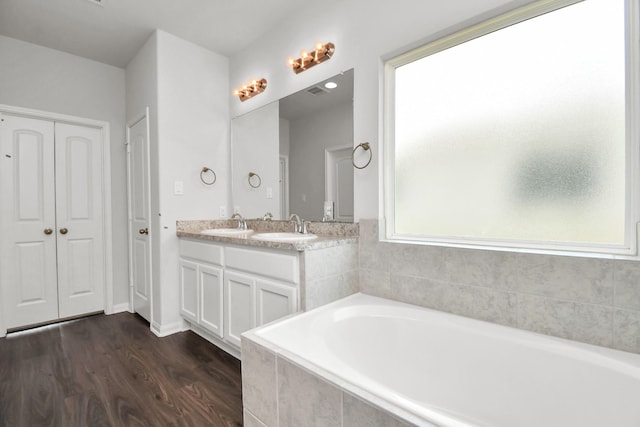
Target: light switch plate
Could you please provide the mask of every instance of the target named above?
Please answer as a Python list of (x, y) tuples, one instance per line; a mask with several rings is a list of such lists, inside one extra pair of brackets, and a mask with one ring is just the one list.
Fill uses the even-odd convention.
[(334, 218), (334, 205), (333, 201), (325, 201), (324, 204), (324, 217), (327, 219), (333, 220)]
[(267, 187), (266, 190), (266, 198), (268, 199), (272, 199), (273, 197), (273, 191), (272, 187)]
[(220, 206), (219, 210), (219, 214), (220, 218), (226, 218), (227, 216), (227, 211), (226, 206)]
[(181, 181), (175, 181), (174, 184), (174, 195), (183, 195), (184, 193), (184, 183)]

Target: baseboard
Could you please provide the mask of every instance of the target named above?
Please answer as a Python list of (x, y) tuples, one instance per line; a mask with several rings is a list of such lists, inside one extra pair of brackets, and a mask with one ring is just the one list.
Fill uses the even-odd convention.
[(113, 306), (111, 315), (112, 314), (114, 314), (124, 312), (132, 312), (130, 305), (127, 301), (126, 303), (117, 304)]
[(183, 331), (183, 321), (178, 321), (180, 322), (176, 322), (169, 324), (165, 325), (161, 325), (155, 322), (152, 323), (150, 329), (155, 335), (159, 337), (163, 337), (177, 333)]

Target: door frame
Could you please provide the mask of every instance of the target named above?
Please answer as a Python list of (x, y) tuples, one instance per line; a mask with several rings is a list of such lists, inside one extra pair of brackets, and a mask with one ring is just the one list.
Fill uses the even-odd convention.
[[(333, 189), (333, 182), (335, 178), (331, 172), (333, 172), (331, 161), (332, 157), (335, 152), (342, 151), (352, 150), (352, 145), (345, 145), (333, 146), (325, 148), (325, 196), (324, 201), (330, 200), (334, 197), (332, 187)], [(332, 200), (334, 201), (334, 212), (333, 216), (335, 220), (336, 215), (335, 211), (336, 207), (336, 200)], [(324, 207), (323, 209), (323, 217), (324, 215)]]
[[(128, 275), (129, 281), (129, 312), (135, 312), (134, 299), (133, 255), (132, 235), (133, 231), (132, 227), (133, 217), (131, 198), (131, 161), (130, 138), (131, 128), (141, 120), (145, 120), (147, 139), (147, 157), (145, 160), (147, 164), (147, 182), (150, 188), (151, 182), (150, 141), (150, 126), (149, 107), (147, 106), (144, 111), (136, 115), (131, 119), (127, 121), (126, 128), (126, 141), (125, 139), (126, 151), (127, 185), (128, 236), (127, 234), (129, 253), (128, 259), (129, 263)], [(152, 254), (153, 240), (153, 233), (147, 234), (150, 252), (148, 271), (149, 283), (149, 324), (153, 325), (154, 316), (153, 303), (153, 258)], [(151, 190), (149, 187), (147, 193), (148, 197), (147, 204), (149, 211), (149, 222), (151, 222)]]
[[(40, 110), (15, 106), (0, 104), (0, 113), (16, 115), (36, 119), (46, 120), (96, 128), (100, 130), (102, 137), (102, 156), (101, 187), (103, 198), (103, 219), (102, 230), (104, 238), (103, 243), (104, 254), (103, 258), (104, 266), (104, 314), (113, 314), (114, 310), (113, 297), (113, 261), (112, 238), (111, 179), (110, 126), (109, 122)], [(3, 314), (0, 310), (0, 337), (5, 336), (5, 332)], [(2, 288), (0, 285), (0, 293)]]
[(290, 212), (290, 202), (289, 198), (290, 194), (289, 173), (289, 156), (281, 154), (279, 156), (279, 176), (281, 172), (283, 172), (279, 178), (282, 182), (280, 184), (280, 198), (280, 218), (277, 219), (285, 220), (288, 219)]

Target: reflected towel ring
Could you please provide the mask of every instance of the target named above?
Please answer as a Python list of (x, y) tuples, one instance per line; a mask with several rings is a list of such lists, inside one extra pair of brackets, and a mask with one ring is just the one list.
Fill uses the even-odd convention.
[[(353, 149), (352, 156), (352, 163), (355, 168), (359, 169), (363, 169), (367, 167), (370, 163), (372, 159), (372, 150), (369, 143), (368, 142), (364, 142), (359, 144)], [(362, 166), (360, 166), (356, 165), (355, 160), (355, 154), (358, 149), (358, 148), (362, 148), (364, 150), (369, 152), (369, 158), (367, 162)]]
[[(207, 185), (213, 185), (216, 181), (217, 180), (217, 176), (213, 170), (205, 166), (201, 170), (200, 174), (200, 178), (203, 183)], [(206, 176), (209, 172), (212, 174), (212, 178), (207, 179)]]
[[(255, 173), (251, 172), (249, 172), (248, 177), (248, 181), (249, 185), (253, 188), (259, 188), (261, 185), (261, 179), (259, 175)], [(255, 183), (255, 179), (252, 178), (256, 177), (257, 179), (257, 183)]]

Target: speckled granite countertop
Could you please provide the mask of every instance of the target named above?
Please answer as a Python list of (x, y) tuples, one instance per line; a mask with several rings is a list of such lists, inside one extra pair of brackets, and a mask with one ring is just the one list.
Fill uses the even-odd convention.
[(236, 220), (188, 220), (176, 222), (176, 233), (178, 237), (223, 243), (234, 244), (273, 249), (302, 251), (320, 249), (358, 241), (359, 225), (352, 223), (312, 222), (308, 223), (308, 229), (310, 233), (317, 234), (318, 238), (313, 240), (294, 242), (277, 242), (252, 239), (250, 234), (270, 232), (293, 232), (293, 224), (289, 221), (274, 220), (270, 221), (255, 220), (247, 219), (247, 226), (254, 231), (248, 234), (229, 236), (217, 236), (201, 234), (201, 230), (216, 228), (234, 228), (238, 225)]

